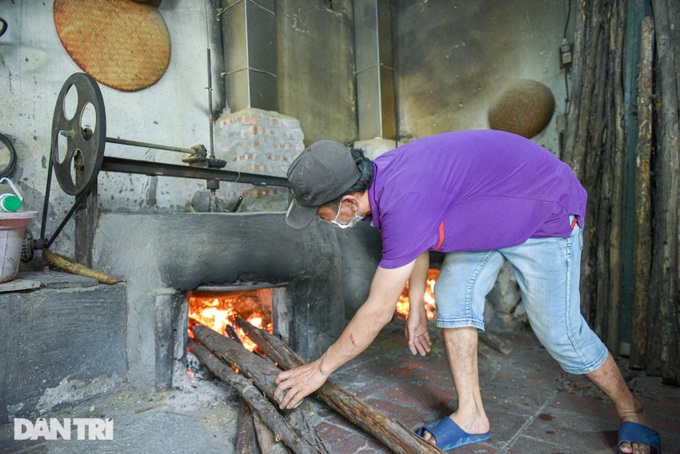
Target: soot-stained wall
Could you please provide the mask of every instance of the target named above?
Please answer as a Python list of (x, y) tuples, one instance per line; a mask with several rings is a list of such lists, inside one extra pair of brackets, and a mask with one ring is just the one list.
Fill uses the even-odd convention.
[[(564, 70), (560, 69), (558, 49), (563, 37), (568, 13), (568, 2), (559, 0), (515, 0), (511, 1), (483, 0), (473, 2), (464, 0), (396, 0), (396, 18), (394, 35), (396, 40), (399, 131), (400, 137), (404, 140), (455, 130), (474, 129), (488, 129), (488, 107), (499, 92), (519, 79), (534, 79), (548, 86), (556, 99), (556, 111), (550, 124), (534, 140), (557, 154), (559, 152), (555, 120), (557, 115), (565, 112), (565, 93)], [(571, 38), (573, 31), (573, 13), (566, 35)]]

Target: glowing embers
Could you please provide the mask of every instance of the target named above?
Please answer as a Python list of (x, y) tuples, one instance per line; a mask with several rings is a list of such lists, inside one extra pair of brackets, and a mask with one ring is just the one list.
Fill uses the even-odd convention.
[[(429, 268), (426, 289), (424, 297), (426, 311), (427, 311), (428, 320), (431, 320), (435, 318), (436, 310), (434, 292), (435, 281), (439, 275), (440, 270), (435, 268)], [(397, 318), (404, 321), (408, 316), (410, 304), (408, 293), (409, 289), (408, 282), (398, 301), (396, 311)]]
[(194, 337), (191, 328), (196, 322), (202, 324), (226, 336), (233, 338), (237, 336), (246, 348), (252, 352), (257, 346), (233, 323), (237, 317), (244, 319), (253, 325), (266, 330), (270, 333), (273, 333), (272, 310), (272, 288), (236, 291), (220, 293), (192, 291), (187, 296), (189, 303), (189, 336)]

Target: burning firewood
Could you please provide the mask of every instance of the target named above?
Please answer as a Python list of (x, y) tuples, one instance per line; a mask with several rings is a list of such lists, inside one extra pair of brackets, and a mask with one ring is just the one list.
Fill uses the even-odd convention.
[[(274, 403), (275, 378), (280, 371), (272, 362), (254, 354), (244, 348), (241, 344), (218, 333), (198, 323), (193, 329), (194, 340), (190, 340), (190, 349), (216, 376), (230, 384), (234, 376), (249, 382), (253, 391), (260, 390)], [(272, 404), (267, 401), (269, 413), (274, 412), (283, 419), (283, 423), (289, 432), (295, 434), (295, 439), (284, 438), (280, 427), (272, 426), (262, 414), (263, 419), (272, 430), (280, 437), (283, 442), (295, 452), (301, 452), (328, 453), (326, 446), (302, 408), (287, 411), (284, 417), (280, 415)], [(242, 375), (236, 375), (223, 361), (238, 369)], [(220, 370), (222, 375), (218, 374), (213, 368)], [(225, 366), (229, 373), (223, 373)], [(196, 344), (198, 340), (202, 345)]]
[(233, 325), (228, 325), (226, 326), (226, 330), (229, 338), (235, 340), (241, 344), (242, 344), (242, 342), (238, 336), (238, 335)]
[[(342, 415), (348, 420), (375, 437), (390, 449), (396, 453), (408, 454), (413, 453), (440, 453), (444, 452), (428, 443), (397, 421), (369, 406), (354, 395), (329, 380), (317, 391), (318, 397), (330, 407)], [(267, 355), (285, 369), (291, 369), (306, 364), (287, 344), (265, 331), (257, 328), (242, 319), (237, 319), (236, 323)]]

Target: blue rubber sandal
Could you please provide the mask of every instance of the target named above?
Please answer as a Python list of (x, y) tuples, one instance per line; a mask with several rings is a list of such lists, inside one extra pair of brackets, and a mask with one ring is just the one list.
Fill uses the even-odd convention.
[(443, 451), (447, 451), (458, 447), (483, 441), (489, 439), (491, 435), (490, 431), (484, 434), (469, 434), (461, 429), (461, 428), (447, 416), (441, 419), (423, 427), (418, 431), (418, 435), (422, 437), (426, 431), (430, 433), (435, 438), (437, 447)]
[(620, 426), (617, 447), (617, 453), (621, 454), (621, 452), (618, 448), (623, 442), (636, 443), (649, 446), (653, 449), (652, 454), (661, 454), (660, 439), (658, 432), (646, 426), (631, 422), (625, 422)]

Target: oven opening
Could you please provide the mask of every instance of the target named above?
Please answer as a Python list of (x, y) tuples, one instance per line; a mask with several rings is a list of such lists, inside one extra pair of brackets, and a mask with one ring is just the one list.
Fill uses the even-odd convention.
[(257, 345), (251, 341), (235, 323), (236, 318), (242, 318), (258, 328), (265, 329), (270, 333), (274, 333), (273, 308), (273, 288), (260, 288), (251, 290), (240, 290), (219, 292), (205, 291), (192, 291), (187, 294), (188, 304), (188, 336), (193, 337), (192, 328), (198, 322), (226, 336), (239, 340), (247, 350), (253, 351), (257, 350)]

